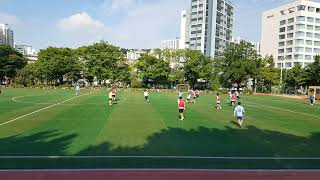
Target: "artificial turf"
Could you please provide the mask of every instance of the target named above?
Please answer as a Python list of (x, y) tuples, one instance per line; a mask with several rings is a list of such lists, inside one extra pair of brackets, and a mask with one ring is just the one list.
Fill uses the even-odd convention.
[[(234, 120), (233, 109), (227, 102), (227, 96), (222, 96), (222, 104), (223, 108), (220, 112), (215, 109), (215, 95), (205, 94), (194, 104), (187, 104), (185, 121), (179, 121), (177, 107), (177, 93), (165, 93), (151, 92), (150, 103), (145, 103), (142, 92), (121, 92), (117, 95), (119, 100), (111, 107), (107, 106), (107, 91), (94, 91), (84, 90), (77, 98), (73, 91), (65, 90), (9, 89), (3, 91), (0, 97), (0, 124), (13, 120), (12, 122), (0, 126), (0, 169), (39, 169), (82, 168), (86, 169), (105, 168), (153, 168), (230, 169), (315, 169), (320, 168), (320, 106), (311, 106), (304, 101), (264, 96), (243, 96), (241, 100), (246, 110), (246, 117), (245, 126), (241, 129), (234, 125), (230, 126), (229, 121)], [(14, 119), (46, 107), (48, 108), (16, 120)], [(292, 158), (310, 158), (308, 159), (290, 159)]]

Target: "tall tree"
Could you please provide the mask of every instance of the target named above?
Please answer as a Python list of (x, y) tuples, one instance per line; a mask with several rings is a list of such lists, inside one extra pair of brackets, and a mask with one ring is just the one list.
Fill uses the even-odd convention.
[(213, 75), (213, 71), (214, 69), (213, 64), (213, 60), (210, 58), (204, 55), (199, 51), (191, 50), (187, 50), (185, 53), (185, 58), (184, 56), (185, 61), (183, 69), (184, 71), (184, 75), (187, 81), (193, 86), (194, 86), (199, 82), (197, 81), (201, 79), (208, 82), (210, 81)]
[(309, 86), (310, 85), (320, 86), (320, 57), (318, 54), (315, 58), (315, 61), (308, 66), (306, 68), (306, 82)]
[(166, 61), (162, 59), (158, 59), (158, 58), (152, 55), (148, 54), (143, 54), (138, 60), (134, 66), (136, 68), (139, 78), (142, 79), (144, 86), (146, 86), (149, 84), (157, 85), (158, 84), (167, 84), (170, 71), (170, 67), (169, 62)]
[(10, 46), (4, 45), (0, 45), (0, 81), (3, 81), (5, 77), (12, 79), (13, 78), (16, 76), (17, 71), (25, 66), (26, 66), (27, 62), (25, 58), (24, 58), (22, 54), (16, 51), (12, 48)]

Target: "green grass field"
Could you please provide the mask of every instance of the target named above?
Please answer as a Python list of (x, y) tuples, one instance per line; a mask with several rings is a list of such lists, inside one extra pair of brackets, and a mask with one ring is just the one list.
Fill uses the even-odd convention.
[(186, 118), (184, 122), (179, 121), (177, 107), (177, 94), (165, 93), (151, 93), (151, 103), (146, 104), (142, 92), (119, 92), (118, 97), (119, 101), (110, 108), (107, 104), (107, 92), (99, 91), (82, 91), (80, 96), (76, 97), (73, 91), (65, 90), (4, 90), (0, 97), (0, 169), (28, 169), (95, 168), (181, 168), (204, 169), (210, 168), (225, 169), (320, 169), (320, 106), (311, 107), (306, 101), (270, 97), (254, 96), (243, 96), (242, 101), (247, 113), (245, 126), (241, 129), (234, 125), (229, 127), (230, 120), (234, 120), (232, 107), (227, 104), (227, 96), (223, 97), (222, 102), (223, 108), (220, 112), (215, 109), (215, 96), (203, 95), (197, 103), (187, 105)]

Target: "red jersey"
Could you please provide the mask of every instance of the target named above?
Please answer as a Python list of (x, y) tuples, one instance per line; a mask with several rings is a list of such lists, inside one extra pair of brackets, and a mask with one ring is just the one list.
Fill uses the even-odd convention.
[(221, 101), (221, 97), (219, 96), (218, 95), (216, 99), (217, 103), (220, 103)]
[(185, 104), (184, 100), (178, 100), (178, 108), (181, 109), (185, 109)]
[(117, 92), (117, 90), (116, 89), (112, 89), (112, 93), (114, 96)]
[(200, 95), (200, 91), (196, 90), (196, 94), (197, 96)]
[(235, 94), (231, 95), (231, 101), (235, 101), (236, 100), (236, 96), (234, 95)]

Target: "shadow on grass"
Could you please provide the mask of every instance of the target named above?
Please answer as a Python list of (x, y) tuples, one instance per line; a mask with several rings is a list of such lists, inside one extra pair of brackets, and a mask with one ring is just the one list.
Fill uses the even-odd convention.
[[(233, 128), (217, 129), (200, 128), (193, 130), (187, 130), (176, 128), (172, 128), (166, 129), (149, 137), (146, 144), (141, 147), (115, 147), (107, 142), (99, 145), (89, 147), (82, 150), (73, 156), (194, 156), (227, 157), (298, 157), (320, 158), (320, 133), (314, 134), (307, 138), (292, 135), (279, 132), (259, 129), (253, 126), (249, 126), (244, 129)], [(320, 159), (307, 159), (303, 160), (291, 159), (284, 160), (274, 159), (263, 160), (237, 159), (214, 159), (206, 158), (200, 159), (178, 158), (125, 158), (121, 157), (115, 158), (92, 157), (88, 158), (74, 158), (20, 159), (1, 159), (0, 168), (4, 169), (11, 168), (15, 169), (28, 168), (72, 168), (169, 168), (204, 168), (261, 169), (320, 169)], [(56, 131), (44, 132), (24, 137), (17, 136), (0, 139), (0, 155), (34, 155), (38, 156), (45, 155), (50, 155), (55, 156), (60, 155), (64, 155), (65, 151), (77, 135), (68, 135), (64, 136)]]

